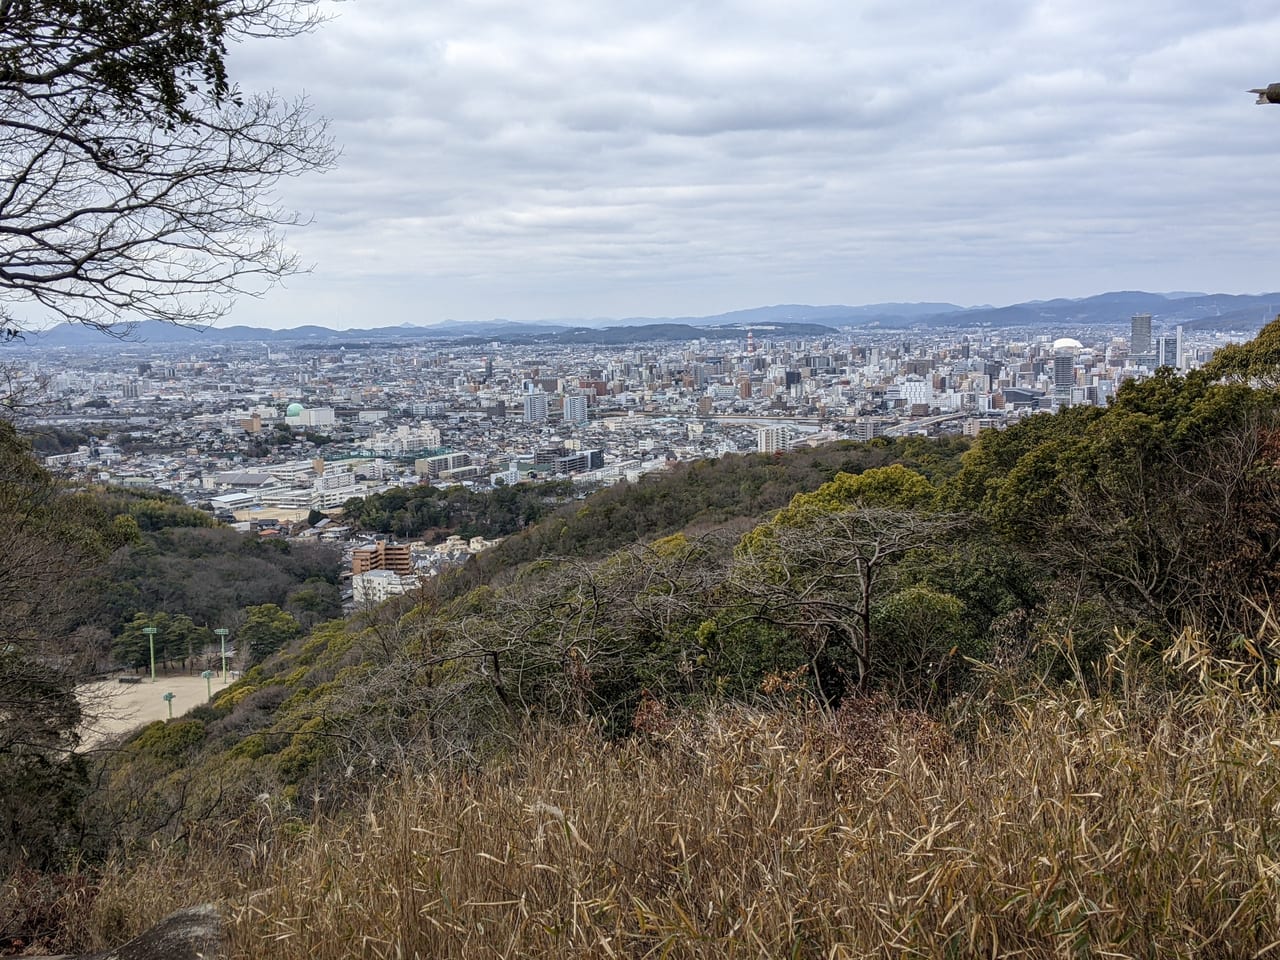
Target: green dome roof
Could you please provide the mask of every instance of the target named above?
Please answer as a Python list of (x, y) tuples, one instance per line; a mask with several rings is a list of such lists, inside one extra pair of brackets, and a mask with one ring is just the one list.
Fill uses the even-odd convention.
[(304, 410), (303, 404), (295, 402), (288, 405), (286, 412), (286, 417), (295, 417), (300, 416)]

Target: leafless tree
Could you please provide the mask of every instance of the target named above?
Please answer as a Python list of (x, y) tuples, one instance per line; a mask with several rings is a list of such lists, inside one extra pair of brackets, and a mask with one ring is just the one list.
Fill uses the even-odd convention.
[(873, 605), (884, 586), (894, 578), (894, 564), (910, 551), (935, 545), (961, 526), (963, 520), (950, 514), (921, 512), (885, 507), (861, 505), (842, 510), (818, 513), (799, 524), (773, 524), (765, 536), (749, 541), (734, 570), (733, 587), (750, 605), (754, 617), (801, 633), (816, 677), (819, 661), (832, 652), (851, 654), (855, 685), (862, 685), (873, 668)]
[(256, 294), (300, 266), (283, 244), (281, 230), (302, 218), (277, 203), (273, 192), (281, 179), (331, 165), (334, 155), (324, 124), (314, 117), (306, 100), (242, 91), (225, 75), (226, 46), (249, 37), (289, 37), (312, 28), (318, 20), (315, 0), (0, 0), (0, 248), (0, 327), (9, 339), (59, 319), (119, 332), (142, 318), (203, 325), (226, 313), (237, 294)]

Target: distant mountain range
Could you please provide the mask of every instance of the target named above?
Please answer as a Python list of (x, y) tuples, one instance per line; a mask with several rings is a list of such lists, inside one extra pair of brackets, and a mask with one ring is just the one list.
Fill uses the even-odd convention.
[(1182, 293), (1162, 294), (1123, 290), (1079, 299), (1059, 299), (1029, 302), (1002, 307), (978, 307), (926, 318), (930, 325), (1040, 326), (1049, 329), (1126, 322), (1134, 313), (1150, 313), (1158, 325), (1170, 326), (1180, 324), (1189, 329), (1255, 331), (1275, 317), (1280, 308), (1280, 293), (1248, 295)]
[[(715, 338), (749, 330), (779, 336), (821, 336), (835, 334), (840, 328), (903, 328), (1030, 327), (1053, 331), (1084, 326), (1126, 323), (1133, 313), (1152, 313), (1158, 326), (1180, 324), (1189, 329), (1256, 330), (1280, 312), (1280, 293), (1246, 295), (1120, 291), (1083, 298), (1032, 301), (1000, 307), (989, 306), (965, 307), (949, 303), (884, 303), (864, 305), (778, 305), (753, 308), (704, 317), (653, 318), (635, 317), (622, 320), (519, 322), (499, 320), (477, 322), (453, 321), (432, 325), (405, 324), (368, 329), (336, 330), (312, 324), (285, 330), (271, 330), (240, 325), (195, 330), (154, 321), (138, 323), (122, 340), (147, 344), (331, 342), (355, 344), (429, 340), (501, 340), (511, 342), (561, 344), (609, 344)], [(24, 342), (35, 347), (78, 347), (104, 344), (103, 333), (73, 324), (63, 324)]]

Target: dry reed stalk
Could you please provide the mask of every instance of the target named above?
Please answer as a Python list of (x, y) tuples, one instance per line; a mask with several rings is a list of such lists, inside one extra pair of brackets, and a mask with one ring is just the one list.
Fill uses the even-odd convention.
[(1180, 696), (1129, 689), (1114, 697), (1050, 692), (1015, 703), (998, 719), (980, 717), (972, 740), (953, 744), (936, 726), (882, 703), (851, 708), (844, 718), (727, 708), (704, 716), (674, 716), (661, 733), (618, 744), (586, 728), (545, 731), (482, 776), (429, 773), (396, 782), (372, 799), (364, 816), (290, 827), (278, 811), (238, 846), (218, 846), (219, 831), (182, 859), (160, 853), (114, 878), (95, 906), (103, 917), (148, 890), (153, 914), (215, 893), (235, 903), (234, 955), (249, 958), (629, 957), (1088, 956), (1260, 956), (1280, 950), (1280, 719), (1240, 689), (1211, 688)]

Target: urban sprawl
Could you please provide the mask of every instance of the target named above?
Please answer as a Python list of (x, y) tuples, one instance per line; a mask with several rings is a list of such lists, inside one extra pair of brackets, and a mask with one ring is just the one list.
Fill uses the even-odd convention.
[(1039, 413), (1079, 404), (1105, 405), (1125, 379), (1151, 376), (1159, 367), (1196, 368), (1234, 335), (1164, 328), (1143, 313), (1118, 324), (1071, 331), (1072, 337), (1020, 329), (864, 330), (795, 338), (782, 327), (725, 330), (724, 339), (604, 347), (434, 341), (336, 343), (319, 339), (291, 342), (218, 344), (211, 330), (206, 343), (155, 346), (124, 341), (110, 349), (34, 349), (23, 373), (45, 401), (32, 411), (33, 429), (84, 430), (90, 440), (44, 461), (62, 474), (128, 487), (160, 488), (258, 536), (317, 537), (342, 543), (348, 553), (354, 601), (375, 601), (397, 593), (491, 545), (481, 538), (402, 544), (361, 534), (342, 524), (341, 509), (348, 500), (412, 484), (490, 486), (569, 478), (583, 492), (687, 461), (745, 452), (777, 453), (801, 445), (910, 435), (977, 434)]

